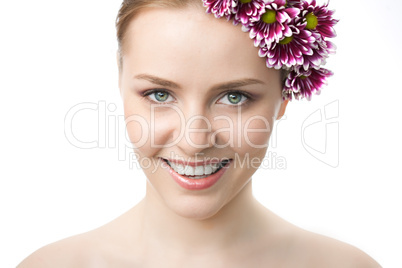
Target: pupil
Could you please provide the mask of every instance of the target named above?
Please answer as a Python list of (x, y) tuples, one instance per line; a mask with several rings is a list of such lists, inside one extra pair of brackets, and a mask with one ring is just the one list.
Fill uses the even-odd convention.
[(240, 94), (236, 93), (232, 93), (228, 95), (228, 98), (231, 103), (236, 104), (240, 102), (242, 98), (242, 96)]
[(156, 94), (155, 92), (155, 97), (157, 100), (162, 102), (167, 100), (168, 96), (169, 95), (165, 92), (157, 92)]

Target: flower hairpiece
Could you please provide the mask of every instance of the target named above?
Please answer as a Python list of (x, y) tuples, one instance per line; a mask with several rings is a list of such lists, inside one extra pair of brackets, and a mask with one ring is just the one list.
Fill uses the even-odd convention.
[(259, 48), (259, 57), (266, 57), (266, 64), (268, 68), (283, 69), (288, 71), (282, 93), (283, 99), (302, 98), (306, 97), (309, 101), (313, 93), (319, 94), (328, 77), (334, 74), (321, 66), (325, 64), (329, 55), (335, 53), (336, 46), (327, 39), (337, 36), (333, 27), (338, 21), (332, 18), (334, 11), (328, 10), (328, 3), (320, 6), (313, 0), (309, 2), (305, 0), (203, 0), (203, 4), (207, 9), (207, 13), (212, 13), (217, 18), (223, 17), (233, 21), (235, 25), (241, 24), (244, 32), (249, 32), (250, 38), (254, 41), (254, 45)]

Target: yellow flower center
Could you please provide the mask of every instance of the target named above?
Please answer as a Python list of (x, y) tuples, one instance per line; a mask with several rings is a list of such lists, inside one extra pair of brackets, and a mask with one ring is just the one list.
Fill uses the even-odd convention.
[(273, 24), (272, 23), (276, 22), (276, 11), (272, 10), (268, 10), (267, 12), (262, 15), (262, 19), (265, 23), (269, 24)]
[(253, 0), (240, 0), (241, 3), (249, 3)]
[(303, 80), (307, 78), (308, 77), (303, 75), (299, 77), (302, 79)]
[(306, 29), (311, 29), (309, 30), (315, 29), (318, 24), (318, 20), (316, 16), (312, 13), (310, 13), (306, 15), (306, 18), (307, 22)]
[(282, 40), (278, 42), (280, 43), (278, 44), (285, 45), (289, 43), (293, 40), (293, 36), (289, 36), (291, 37), (286, 37)]

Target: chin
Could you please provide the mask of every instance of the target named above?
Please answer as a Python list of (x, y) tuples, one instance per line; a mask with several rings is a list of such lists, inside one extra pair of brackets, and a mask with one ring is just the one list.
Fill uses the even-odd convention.
[(210, 196), (205, 196), (190, 195), (186, 196), (182, 196), (172, 199), (165, 201), (165, 204), (169, 207), (171, 211), (180, 216), (184, 218), (196, 220), (204, 220), (209, 219), (213, 217), (226, 205), (226, 201), (222, 197)]

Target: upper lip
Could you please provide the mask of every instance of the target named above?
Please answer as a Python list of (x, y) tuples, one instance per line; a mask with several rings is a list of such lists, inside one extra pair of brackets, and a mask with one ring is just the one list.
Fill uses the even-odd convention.
[(179, 164), (182, 165), (195, 167), (199, 166), (203, 166), (211, 164), (217, 164), (223, 161), (229, 161), (232, 159), (225, 158), (221, 159), (215, 158), (209, 160), (193, 162), (187, 161), (178, 160), (174, 159), (171, 159), (161, 158), (175, 164)]

